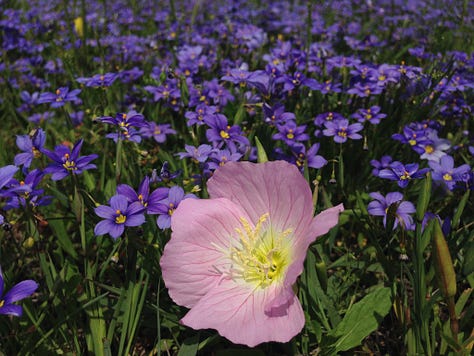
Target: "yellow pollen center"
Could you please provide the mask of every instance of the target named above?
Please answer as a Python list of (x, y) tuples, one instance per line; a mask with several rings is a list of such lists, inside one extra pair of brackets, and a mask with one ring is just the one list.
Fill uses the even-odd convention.
[(409, 179), (411, 178), (409, 172), (405, 171), (404, 171), (403, 175), (400, 176), (400, 179), (403, 180)]
[(227, 139), (231, 136), (228, 134), (229, 133), (223, 130), (220, 131), (220, 135), (223, 139)]
[(408, 141), (411, 146), (413, 146), (417, 144), (417, 141), (414, 139), (412, 139)]
[(347, 137), (347, 134), (346, 129), (342, 128), (338, 131), (337, 135), (338, 133), (338, 136), (343, 137)]
[(288, 139), (293, 139), (294, 137), (293, 131), (294, 130), (290, 129), (286, 136)]
[(443, 176), (443, 180), (448, 181), (452, 181), (452, 179), (453, 179), (451, 174), (449, 173), (445, 173)]
[(425, 153), (430, 154), (434, 152), (434, 148), (430, 145), (426, 145), (425, 148)]
[(270, 215), (267, 213), (262, 215), (255, 226), (252, 226), (246, 219), (241, 217), (240, 220), (242, 227), (235, 228), (238, 238), (230, 250), (231, 267), (228, 272), (230, 278), (252, 284), (258, 287), (265, 288), (275, 282), (280, 284), (285, 277), (291, 258), (291, 248), (290, 239), (285, 238), (292, 233), (291, 228), (282, 232), (275, 231), (270, 224), (264, 224)]
[(119, 209), (117, 210), (116, 211), (117, 216), (115, 218), (115, 222), (118, 224), (124, 224), (126, 220), (126, 216), (123, 215)]
[(4, 300), (0, 300), (0, 308), (3, 307), (4, 303)]

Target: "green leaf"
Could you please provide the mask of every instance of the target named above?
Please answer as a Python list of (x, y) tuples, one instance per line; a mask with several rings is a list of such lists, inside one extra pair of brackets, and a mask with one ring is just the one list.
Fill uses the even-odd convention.
[(367, 295), (361, 300), (353, 305), (346, 314), (341, 322), (327, 336), (338, 339), (332, 345), (337, 352), (345, 351), (360, 345), (362, 340), (377, 328), (379, 324), (388, 313), (392, 305), (390, 288), (380, 288)]
[(255, 136), (255, 142), (257, 149), (257, 159), (259, 163), (263, 163), (268, 161), (268, 157), (263, 146), (257, 136)]
[(199, 335), (195, 335), (195, 336), (187, 338), (184, 340), (178, 353), (178, 356), (192, 356), (196, 355), (198, 350), (199, 344)]

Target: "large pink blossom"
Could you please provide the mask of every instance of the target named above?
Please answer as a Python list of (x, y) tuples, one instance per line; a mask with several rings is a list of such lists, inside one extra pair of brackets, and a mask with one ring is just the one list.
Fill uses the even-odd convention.
[(337, 224), (339, 214), (343, 209), (342, 205), (328, 209), (313, 218), (312, 194), (308, 184), (295, 166), (283, 161), (256, 164), (248, 162), (230, 162), (218, 169), (208, 183), (209, 199), (188, 199), (183, 201), (172, 215), (171, 223), (172, 235), (164, 250), (161, 260), (162, 274), (170, 296), (177, 304), (190, 308), (181, 323), (196, 329), (213, 328), (232, 342), (252, 346), (268, 341), (286, 342), (301, 331), (305, 323), (304, 314), (300, 303), (292, 288), (303, 269), (304, 260), (309, 246), (317, 237), (326, 233)]

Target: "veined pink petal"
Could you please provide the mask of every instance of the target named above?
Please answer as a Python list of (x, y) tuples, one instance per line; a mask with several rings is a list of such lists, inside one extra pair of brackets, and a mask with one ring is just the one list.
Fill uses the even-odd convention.
[(219, 168), (208, 182), (208, 192), (212, 198), (224, 197), (229, 199), (242, 207), (249, 215), (252, 222), (256, 222), (264, 213), (269, 213), (272, 226), (281, 231), (292, 229), (295, 238), (300, 238), (311, 222), (313, 213), (312, 194), (308, 184), (295, 166), (285, 161), (274, 161), (261, 164), (246, 162), (230, 162)]
[(325, 234), (338, 223), (339, 215), (344, 209), (343, 205), (341, 204), (323, 211), (313, 218), (306, 236), (305, 240), (302, 239), (297, 241), (299, 243), (294, 248), (293, 264), (288, 268), (285, 283), (288, 285), (293, 285), (298, 277), (302, 273), (304, 266), (304, 262), (309, 245), (316, 240), (316, 238)]
[(247, 345), (252, 347), (264, 342), (274, 341), (279, 342), (287, 342), (301, 331), (305, 322), (304, 314), (299, 301), (294, 294), (285, 307), (271, 312), (265, 311), (265, 307), (274, 296), (273, 287), (262, 289), (254, 289), (249, 285), (239, 284), (229, 279), (224, 279), (207, 293), (182, 319), (182, 323), (195, 329), (204, 329), (209, 328), (216, 329), (220, 334), (234, 343)]
[(228, 256), (233, 237), (236, 233), (235, 228), (241, 226), (240, 218), (249, 219), (246, 213), (237, 205), (226, 199), (184, 199), (173, 214), (171, 219), (172, 237), (165, 247), (160, 263), (165, 284), (169, 290), (169, 294), (176, 303), (191, 308), (222, 278), (221, 269), (228, 270), (230, 262)]

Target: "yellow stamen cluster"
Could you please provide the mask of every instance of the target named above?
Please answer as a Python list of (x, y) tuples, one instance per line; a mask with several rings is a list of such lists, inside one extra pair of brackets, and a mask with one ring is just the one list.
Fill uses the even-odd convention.
[(116, 214), (117, 216), (115, 218), (115, 222), (118, 224), (124, 224), (126, 220), (126, 216), (122, 214), (123, 213), (119, 210), (116, 210)]
[(236, 228), (239, 239), (236, 245), (231, 247), (230, 254), (232, 265), (228, 272), (231, 278), (253, 284), (258, 287), (265, 288), (275, 282), (281, 282), (284, 278), (288, 267), (290, 263), (290, 252), (289, 239), (285, 239), (292, 231), (289, 229), (283, 232), (277, 232), (267, 225), (264, 229), (264, 225), (270, 214), (263, 214), (253, 228), (245, 218), (240, 218), (242, 228)]

